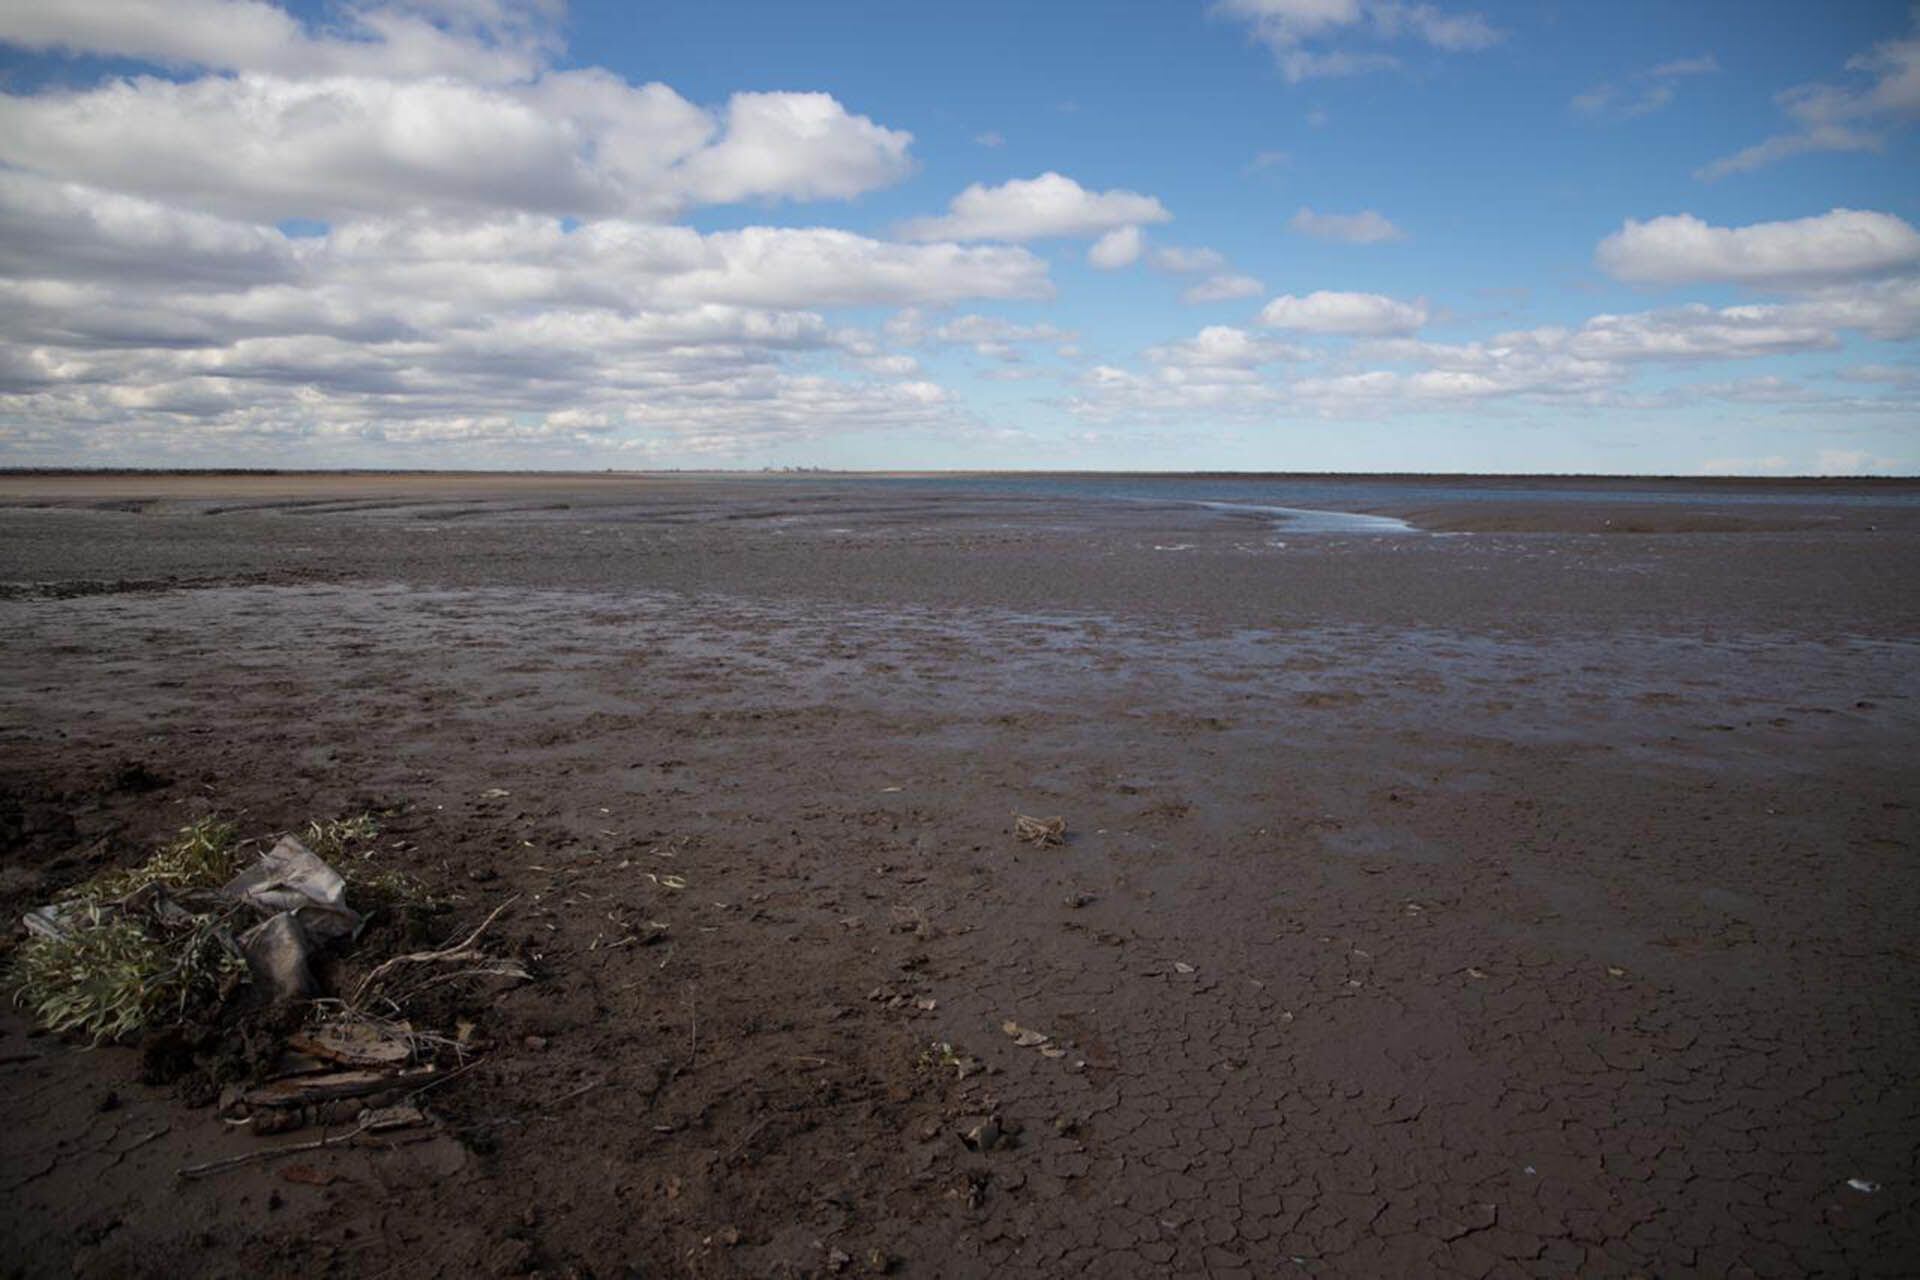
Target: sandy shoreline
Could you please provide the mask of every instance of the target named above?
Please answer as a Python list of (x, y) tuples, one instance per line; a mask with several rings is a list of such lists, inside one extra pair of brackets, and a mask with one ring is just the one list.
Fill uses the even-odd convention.
[[(1504, 530), (1464, 537), (1304, 535), (1224, 512), (738, 478), (30, 478), (0, 477), (0, 819), (9, 912), (216, 804), (278, 827), (380, 800), (466, 914), (518, 892), (512, 928), (542, 955), (543, 980), (476, 1014), (503, 1050), (439, 1103), (446, 1129), (417, 1146), (323, 1152), (326, 1187), (258, 1175), (175, 1188), (171, 1169), (247, 1147), (165, 1087), (138, 1084), (130, 1050), (81, 1054), (4, 1021), (7, 1249), (32, 1274), (401, 1270), (802, 1275), (884, 1261), (905, 1275), (1899, 1273), (1920, 1245), (1912, 1152), (1920, 1132), (1915, 753), (1920, 740), (1920, 535), (1903, 505), (1801, 506), (1437, 503), (1416, 524)], [(1013, 811), (1064, 814), (1075, 836), (1063, 851), (1029, 850), (1006, 834)], [(672, 946), (607, 950), (608, 915), (670, 921)], [(989, 1112), (1022, 1126), (1017, 1146), (975, 1153), (958, 1136)], [(978, 1058), (992, 1073), (957, 1081), (920, 1061), (934, 1041)], [(170, 779), (144, 796), (112, 789), (130, 757)], [(1048, 1059), (1001, 1033), (1005, 1020), (1044, 1031), (1067, 1055)], [(634, 867), (670, 864), (690, 889), (665, 891)]]

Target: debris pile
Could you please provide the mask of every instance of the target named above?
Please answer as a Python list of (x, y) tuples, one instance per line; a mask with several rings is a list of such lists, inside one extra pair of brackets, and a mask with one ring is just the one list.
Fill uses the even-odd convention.
[[(370, 919), (347, 901), (364, 884), (373, 909), (432, 903), (404, 872), (357, 867), (351, 882), (303, 840), (289, 833), (251, 862), (232, 825), (205, 818), (140, 866), (101, 874), (23, 917), (29, 936), (15, 954), (14, 997), (50, 1032), (86, 1034), (96, 1044), (147, 1034), (253, 1039), (235, 1028), (268, 1020), (276, 1033), (265, 1055), (252, 1054), (251, 1079), (229, 1084), (220, 1097), (222, 1118), (259, 1135), (312, 1125), (355, 1124), (353, 1133), (327, 1142), (426, 1123), (420, 1095), (466, 1070), (479, 1047), (467, 1022), (451, 1036), (416, 1029), (406, 1007), (426, 989), (469, 978), (530, 979), (520, 961), (483, 951), (479, 940), (513, 901), (500, 904), (476, 927), (445, 946), (389, 956), (365, 971), (345, 999), (328, 998), (322, 978), (331, 957), (360, 942)], [(372, 818), (310, 825), (308, 839), (343, 861), (352, 846), (372, 842)]]
[(285, 836), (255, 863), (244, 867), (231, 825), (202, 820), (142, 866), (96, 877), (61, 900), (28, 913), (23, 921), (32, 937), (21, 950), (18, 997), (50, 1031), (84, 1031), (100, 1043), (225, 1002), (245, 991), (255, 1004), (279, 1004), (315, 997), (321, 990), (311, 968), (320, 947), (358, 936), (365, 919), (346, 904), (346, 883), (336, 870), (292, 835)]

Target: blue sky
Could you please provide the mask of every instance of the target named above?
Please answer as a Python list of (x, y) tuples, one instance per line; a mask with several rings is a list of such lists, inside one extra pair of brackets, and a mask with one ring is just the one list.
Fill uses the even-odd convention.
[(1920, 470), (1920, 17), (1905, 4), (1467, 4), (1342, 0), (930, 5), (402, 0), (275, 6), (263, 0), (73, 0), (0, 9), (0, 464), (574, 467), (764, 466), (1828, 473)]

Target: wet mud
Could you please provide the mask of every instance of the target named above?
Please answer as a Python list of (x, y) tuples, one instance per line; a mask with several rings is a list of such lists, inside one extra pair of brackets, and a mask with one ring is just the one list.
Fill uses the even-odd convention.
[[(331, 1149), (185, 1184), (175, 1169), (258, 1147), (174, 1086), (143, 1083), (136, 1049), (84, 1050), (0, 1020), (1, 1253), (17, 1274), (1363, 1275), (1908, 1274), (1920, 1245), (1917, 799), (1920, 795), (1920, 540), (1902, 511), (1801, 511), (1802, 527), (1648, 534), (1306, 532), (1247, 512), (689, 479), (655, 486), (371, 484), (350, 492), (15, 492), (0, 511), (0, 905), (15, 912), (215, 807), (266, 830), (377, 805), (419, 855), (409, 870), (456, 901), (447, 932), (518, 894), (502, 925), (541, 977), (471, 1011), (493, 1050), (433, 1103), (440, 1126), (417, 1140)], [(1063, 848), (1017, 842), (1015, 814), (1065, 817)], [(1534, 524), (1585, 524), (1556, 507)]]

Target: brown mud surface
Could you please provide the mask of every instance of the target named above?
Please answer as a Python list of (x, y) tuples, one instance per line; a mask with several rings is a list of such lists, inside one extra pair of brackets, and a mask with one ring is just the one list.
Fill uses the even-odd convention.
[[(1920, 543), (1910, 486), (1832, 506), (1818, 487), (1758, 515), (1704, 486), (1696, 503), (1648, 503), (1658, 533), (1302, 534), (1245, 513), (793, 480), (561, 477), (9, 477), (0, 477), (0, 908), (16, 913), (214, 808), (261, 832), (379, 806), (428, 886), (454, 898), (448, 936), (518, 895), (496, 928), (537, 966), (538, 980), (463, 1010), (493, 1049), (432, 1099), (434, 1130), (177, 1181), (176, 1169), (282, 1140), (235, 1135), (180, 1085), (145, 1084), (136, 1049), (85, 1050), (0, 1017), (0, 1272), (25, 1275), (1692, 1275), (1911, 1274), (1920, 1249), (1920, 645)], [(1401, 502), (1425, 527), (1609, 528), (1621, 505)], [(1067, 818), (1063, 849), (1017, 843), (1015, 813)], [(994, 1115), (1006, 1139), (977, 1151), (963, 1137)]]

